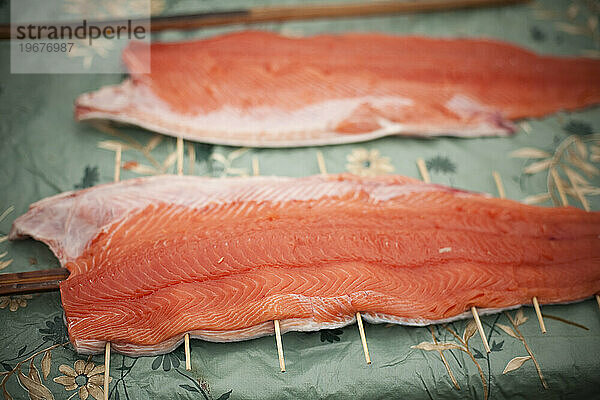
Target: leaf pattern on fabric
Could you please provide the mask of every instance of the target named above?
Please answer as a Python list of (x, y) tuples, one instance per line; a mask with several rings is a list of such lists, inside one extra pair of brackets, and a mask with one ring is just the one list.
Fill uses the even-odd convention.
[(437, 156), (427, 159), (426, 162), (427, 169), (431, 172), (446, 174), (452, 174), (456, 173), (456, 164), (447, 157), (445, 156), (437, 155)]
[(521, 367), (524, 363), (532, 358), (531, 356), (522, 356), (520, 357), (516, 357), (509, 361), (502, 373), (505, 374), (509, 372), (513, 371)]
[(32, 400), (54, 400), (54, 397), (52, 393), (46, 386), (32, 378), (23, 374), (20, 368), (18, 368), (17, 373), (17, 377), (20, 384), (27, 392), (31, 399)]
[(46, 328), (42, 328), (38, 330), (41, 335), (44, 342), (50, 342), (56, 344), (68, 342), (68, 331), (66, 326), (63, 321), (62, 316), (56, 316), (51, 320), (45, 322)]
[(536, 26), (534, 26), (530, 28), (530, 34), (533, 40), (540, 42), (542, 42), (546, 40), (546, 36), (543, 31), (542, 31)]
[(589, 123), (581, 121), (575, 120), (570, 120), (563, 128), (564, 131), (570, 134), (582, 136), (594, 134), (594, 131), (592, 127)]
[(461, 346), (453, 342), (442, 342), (436, 343), (426, 342), (422, 342), (417, 345), (411, 346), (411, 348), (429, 351), (449, 350), (452, 349), (462, 349)]
[(98, 166), (90, 167), (92, 166), (86, 166), (84, 172), (81, 182), (75, 185), (75, 189), (81, 189), (88, 188), (94, 186), (98, 182), (99, 178)]
[(462, 337), (464, 342), (467, 343), (474, 335), (477, 331), (477, 326), (474, 320), (470, 320), (465, 328), (465, 330)]
[(572, 204), (572, 199), (576, 199), (586, 211), (590, 211), (590, 205), (589, 196), (600, 196), (600, 187), (589, 179), (600, 176), (600, 166), (594, 164), (600, 163), (600, 134), (594, 134), (591, 126), (583, 122), (571, 121), (563, 128), (572, 134), (563, 140), (555, 143), (555, 149), (548, 151), (544, 149), (526, 147), (510, 152), (508, 157), (525, 159), (534, 161), (524, 166), (522, 172), (526, 176), (534, 175), (544, 172), (546, 176), (546, 182), (547, 192), (527, 196), (523, 201), (528, 204), (538, 204), (550, 200), (556, 205), (566, 206)]
[(166, 372), (170, 371), (172, 367), (175, 369), (179, 368), (180, 364), (185, 361), (185, 355), (183, 347), (180, 346), (172, 352), (162, 355), (157, 356), (154, 360), (151, 366), (152, 370), (158, 370), (162, 365), (162, 369)]
[(320, 331), (320, 341), (323, 342), (327, 341), (328, 343), (338, 342), (341, 340), (339, 336), (343, 334), (343, 330), (339, 329), (325, 329)]

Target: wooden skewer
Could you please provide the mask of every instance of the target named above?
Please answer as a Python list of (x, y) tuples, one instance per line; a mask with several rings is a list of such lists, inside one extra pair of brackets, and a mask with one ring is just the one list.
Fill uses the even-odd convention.
[[(274, 325), (276, 340), (279, 361), (281, 373), (286, 371), (282, 342), (280, 327), (280, 320), (274, 320)], [(252, 167), (254, 176), (260, 176), (259, 160), (255, 155), (252, 159)]]
[(106, 342), (105, 347), (105, 363), (104, 384), (104, 400), (108, 400), (109, 398), (109, 379), (110, 357), (111, 347), (110, 342)]
[(417, 158), (417, 165), (423, 180), (426, 183), (431, 183), (430, 175), (429, 174), (426, 165), (425, 161), (421, 158)]
[(536, 296), (535, 295), (532, 299), (534, 307), (538, 320), (542, 332), (544, 335), (547, 331), (546, 330), (545, 324), (543, 319), (538, 301)]
[(280, 324), (279, 320), (274, 320), (274, 324), (276, 340), (279, 361), (281, 372), (286, 372), (284, 357), (280, 328)]
[(327, 171), (326, 169), (325, 162), (323, 154), (320, 150), (317, 150), (316, 157), (317, 155), (317, 160), (319, 168), (320, 173), (323, 175), (327, 175)]
[[(546, 328), (543, 319), (538, 301), (535, 295), (532, 300), (536, 314), (542, 333), (546, 333)], [(492, 174), (495, 181), (500, 198), (504, 199), (506, 195), (505, 196), (505, 192), (500, 175), (497, 171), (493, 171)]]
[(184, 341), (185, 359), (185, 367), (187, 371), (191, 370), (191, 364), (190, 343), (190, 338), (189, 333), (186, 333), (184, 337)]
[[(366, 336), (364, 330), (362, 319), (360, 312), (357, 312), (356, 315), (357, 322), (361, 339), (364, 353), (367, 364), (371, 364), (371, 361), (366, 340)], [(327, 171), (324, 158), (322, 152), (319, 150), (317, 150), (317, 160), (319, 167), (320, 173), (323, 175), (327, 175)]]
[[(183, 138), (179, 137), (177, 139), (177, 176), (183, 176), (184, 149), (184, 143)], [(185, 366), (186, 370), (191, 370), (191, 362), (190, 341), (190, 337), (188, 332), (184, 336), (184, 344), (185, 362)]]
[[(151, 23), (149, 29), (153, 32), (176, 29), (187, 30), (219, 25), (261, 23), (271, 21), (279, 21), (376, 15), (427, 12), (497, 6), (522, 3), (529, 0), (429, 0), (425, 1), (382, 1), (303, 5), (260, 7), (194, 14), (151, 17)], [(98, 26), (101, 30), (109, 26), (117, 26), (128, 27), (128, 21), (120, 21), (89, 21), (90, 25)], [(11, 39), (11, 25), (0, 25), (0, 39)], [(81, 22), (59, 23), (75, 29)], [(133, 20), (130, 26), (138, 26), (143, 22), (147, 23), (147, 20)], [(58, 25), (42, 22), (35, 25)]]
[[(105, 347), (105, 361), (104, 384), (104, 400), (108, 400), (109, 388), (110, 366), (110, 362), (111, 344), (107, 340)], [(121, 159), (122, 153), (122, 149), (120, 145), (115, 149), (115, 162), (114, 181), (118, 183), (120, 179)]]
[(364, 330), (362, 318), (360, 312), (356, 312), (356, 317), (360, 335), (365, 358), (367, 364), (371, 364), (371, 361), (367, 344), (366, 337)]
[(505, 191), (500, 175), (497, 171), (493, 171), (492, 174), (496, 184), (500, 199), (501, 198), (502, 199), (506, 198), (506, 194)]
[(490, 353), (491, 351), (482, 325), (476, 308), (477, 307), (473, 306), (472, 305), (471, 310), (481, 338), (485, 349), (487, 353)]
[[(544, 334), (546, 333), (546, 329), (545, 325), (538, 301), (535, 295), (532, 300), (536, 314), (542, 333)], [(492, 174), (495, 181), (500, 198), (504, 199), (506, 195), (500, 174), (496, 171), (493, 171)]]

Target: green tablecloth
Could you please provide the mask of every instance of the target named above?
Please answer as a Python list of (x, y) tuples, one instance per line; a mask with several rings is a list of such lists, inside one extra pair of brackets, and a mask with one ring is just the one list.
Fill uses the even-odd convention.
[[(373, 365), (365, 365), (357, 327), (310, 333), (290, 333), (283, 335), (287, 373), (280, 373), (273, 336), (239, 343), (218, 344), (192, 340), (192, 371), (184, 371), (182, 349), (165, 356), (134, 359), (114, 354), (111, 361), (110, 399), (182, 398), (197, 399), (283, 398), (484, 398), (486, 390), (490, 398), (600, 398), (600, 311), (594, 299), (577, 304), (543, 307), (548, 334), (542, 335), (532, 308), (481, 318), (493, 351), (487, 356), (476, 333), (467, 344), (461, 343), (468, 320), (429, 328), (377, 325), (365, 325)], [(577, 191), (572, 187), (563, 167), (558, 170), (570, 204), (600, 209), (599, 149), (594, 132), (600, 125), (600, 109), (592, 108), (574, 113), (558, 113), (550, 117), (522, 122), (518, 134), (511, 138), (473, 139), (440, 138), (432, 140), (391, 137), (362, 144), (290, 149), (244, 149), (198, 144), (186, 146), (185, 173), (212, 176), (253, 174), (253, 159), (257, 160), (260, 174), (300, 176), (318, 173), (317, 153), (320, 149), (328, 172), (384, 173), (391, 172), (418, 177), (416, 157), (425, 159), (434, 182), (498, 195), (491, 171), (500, 173), (509, 198), (553, 204), (548, 198), (546, 158), (556, 155), (572, 170)], [(134, 127), (99, 128), (73, 121), (73, 100), (80, 94), (123, 79), (116, 75), (10, 75), (8, 42), (0, 43), (0, 215), (0, 234), (7, 234), (13, 219), (26, 211), (31, 202), (60, 192), (112, 181), (114, 156), (107, 141), (125, 142), (123, 179), (154, 171), (174, 172), (175, 139), (163, 137), (152, 151), (140, 151), (156, 135)], [(542, 2), (503, 8), (432, 14), (263, 24), (257, 27), (297, 35), (331, 31), (379, 31), (441, 36), (498, 37), (543, 53), (598, 56), (597, 2), (568, 2)], [(24, 399), (100, 396), (103, 358), (77, 355), (68, 344), (58, 292), (24, 297), (0, 297), (0, 380), (5, 398)], [(0, 247), (2, 273), (58, 267), (57, 260), (45, 246), (32, 240), (12, 243), (2, 239)], [(215, 0), (200, 2), (170, 0), (152, 2), (155, 12), (165, 14), (207, 10), (225, 6)], [(244, 26), (161, 34), (156, 39), (169, 40), (207, 36)], [(3, 20), (7, 21), (8, 1), (1, 1)], [(559, 150), (570, 142), (571, 159)], [(522, 158), (511, 157), (509, 153), (522, 148)], [(233, 8), (247, 2), (231, 1), (225, 5)], [(560, 195), (551, 187), (556, 202)], [(442, 347), (445, 363), (437, 349)]]

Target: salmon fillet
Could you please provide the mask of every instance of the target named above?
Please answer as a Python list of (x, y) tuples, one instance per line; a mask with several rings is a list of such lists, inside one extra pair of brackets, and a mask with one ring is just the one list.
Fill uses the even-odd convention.
[(140, 73), (147, 45), (133, 42), (124, 50), (123, 58), (132, 77), (121, 84), (81, 95), (76, 101), (75, 114), (78, 120), (102, 118), (134, 124), (154, 131), (195, 141), (229, 145), (264, 147), (301, 146), (357, 142), (394, 134), (426, 136), (448, 135), (465, 137), (507, 135), (515, 131), (511, 120), (527, 117), (538, 117), (564, 109), (571, 110), (600, 102), (600, 60), (541, 56), (507, 43), (483, 39), (442, 39), (351, 33), (336, 35), (321, 35), (305, 38), (290, 38), (267, 32), (249, 31), (189, 42), (151, 44), (151, 74)]
[(78, 353), (101, 353), (107, 340), (113, 350), (133, 356), (168, 352), (180, 343), (185, 333), (209, 341), (235, 341), (273, 334), (273, 320), (279, 319), (282, 331), (310, 331), (353, 324), (355, 313), (360, 311), (367, 321), (423, 325), (463, 318), (472, 305), (487, 313), (531, 303), (533, 295), (543, 304), (579, 301), (600, 291), (600, 212), (586, 212), (572, 207), (554, 208), (537, 207), (417, 181), (407, 177), (363, 178), (347, 175), (298, 178), (266, 177), (242, 178), (212, 178), (165, 176), (135, 179), (54, 196), (33, 204), (28, 212), (15, 220), (10, 235), (11, 240), (28, 236), (46, 242), (71, 275), (59, 286), (70, 338)]

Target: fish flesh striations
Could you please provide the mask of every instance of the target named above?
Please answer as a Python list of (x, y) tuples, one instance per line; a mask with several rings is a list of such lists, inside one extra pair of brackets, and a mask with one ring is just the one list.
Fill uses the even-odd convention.
[(352, 324), (357, 311), (369, 322), (423, 325), (467, 317), (471, 305), (489, 313), (530, 303), (534, 295), (544, 304), (578, 301), (600, 292), (600, 214), (570, 207), (552, 208), (536, 207), (396, 176), (363, 179), (349, 174), (300, 178), (268, 177), (238, 178), (214, 178), (162, 176), (135, 179), (57, 195), (37, 202), (13, 223), (10, 239), (30, 236), (47, 244), (71, 274), (60, 287), (70, 339), (78, 353), (99, 353), (107, 340), (114, 350), (131, 355), (163, 354), (178, 345), (186, 334), (209, 341), (235, 341), (273, 334), (273, 320), (279, 320), (283, 331), (310, 331)]
[(158, 132), (195, 141), (229, 145), (264, 147), (306, 146), (364, 141), (392, 134), (428, 136), (448, 135), (465, 137), (507, 135), (515, 131), (512, 120), (527, 117), (538, 117), (564, 109), (571, 110), (600, 102), (600, 60), (542, 56), (510, 44), (486, 39), (442, 39), (351, 33), (336, 35), (321, 35), (305, 38), (290, 38), (267, 32), (249, 31), (189, 42), (151, 44), (151, 74), (140, 73), (148, 45), (133, 42), (124, 50), (123, 58), (132, 77), (121, 84), (81, 95), (76, 101), (75, 113), (78, 120), (103, 118), (133, 124)]

